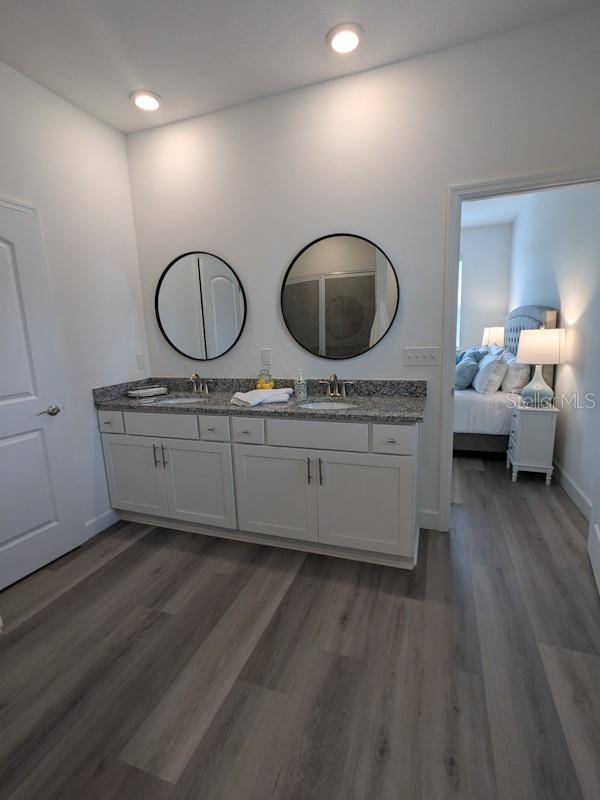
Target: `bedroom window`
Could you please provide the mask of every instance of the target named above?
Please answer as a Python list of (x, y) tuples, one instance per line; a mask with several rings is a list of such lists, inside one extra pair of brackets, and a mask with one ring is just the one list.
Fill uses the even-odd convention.
[(456, 330), (456, 351), (460, 350), (461, 319), (462, 293), (462, 277), (463, 267), (462, 256), (459, 260), (458, 269), (458, 282), (457, 305)]

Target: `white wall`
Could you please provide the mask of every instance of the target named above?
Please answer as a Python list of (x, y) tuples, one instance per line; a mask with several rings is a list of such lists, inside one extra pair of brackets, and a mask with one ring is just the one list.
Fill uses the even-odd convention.
[(506, 315), (509, 309), (509, 295), (511, 270), (512, 228), (511, 224), (462, 228), (460, 246), (462, 260), (462, 295), (460, 329), (460, 349), (481, 344), (484, 326), (503, 326)]
[(136, 369), (135, 352), (145, 353), (138, 268), (124, 137), (8, 67), (0, 63), (0, 96), (2, 103), (0, 130), (0, 195), (19, 200), (38, 209), (47, 261), (59, 343), (67, 385), (68, 411), (71, 424), (70, 442), (64, 444), (73, 448), (79, 493), (89, 536), (112, 520), (97, 425), (91, 393), (93, 387), (144, 375)]
[(569, 398), (576, 392), (583, 396), (588, 392), (595, 393), (596, 408), (578, 408), (565, 402), (558, 421), (556, 451), (555, 455), (562, 483), (585, 514), (589, 517), (593, 487), (600, 474), (600, 305), (600, 184), (595, 183), (530, 194), (514, 226), (513, 249), (513, 268), (511, 284), (511, 307), (526, 304), (540, 304), (558, 308), (560, 312), (560, 325), (567, 328), (568, 363), (557, 368), (555, 392), (560, 405), (562, 393)]
[[(254, 375), (259, 367), (259, 347), (272, 346), (274, 374), (293, 374), (299, 366), (309, 378), (326, 376), (332, 365), (301, 350), (284, 329), (279, 304), (280, 282), (292, 258), (309, 240), (341, 229), (366, 236), (384, 249), (397, 269), (400, 283), (400, 310), (391, 332), (369, 353), (335, 365), (342, 377), (428, 378), (430, 391), (424, 428), (422, 506), (426, 522), (435, 525), (438, 500), (440, 417), (440, 368), (403, 368), (402, 347), (442, 345), (442, 304), (447, 189), (455, 184), (581, 168), (600, 163), (600, 12), (593, 11), (346, 78), (130, 136), (128, 144), (146, 322), (152, 373), (185, 376), (199, 367), (204, 378), (217, 375)], [(234, 266), (246, 288), (249, 309), (247, 327), (237, 346), (223, 358), (203, 366), (180, 357), (163, 341), (154, 320), (153, 300), (155, 285), (163, 266), (179, 253), (194, 249), (212, 250)]]

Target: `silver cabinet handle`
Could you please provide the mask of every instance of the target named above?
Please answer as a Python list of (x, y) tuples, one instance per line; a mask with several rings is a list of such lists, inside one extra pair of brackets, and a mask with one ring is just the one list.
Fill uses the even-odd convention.
[(318, 461), (319, 475), (319, 485), (323, 485), (324, 480), (323, 475), (323, 462), (321, 458), (319, 457)]
[(161, 444), (161, 448), (163, 467), (167, 468), (166, 467), (169, 462), (166, 458), (165, 453), (166, 450), (164, 444)]
[(388, 438), (386, 443), (393, 444), (397, 443), (397, 440), (394, 438)]
[(47, 408), (40, 412), (36, 414), (38, 416), (46, 414), (50, 416), (55, 416), (59, 414), (61, 410), (58, 406), (54, 404), (50, 404)]
[(112, 420), (107, 420), (103, 422), (103, 425), (111, 425), (113, 424)]
[(214, 427), (208, 427), (207, 430), (209, 432), (215, 432), (216, 430), (216, 428)]
[(153, 448), (154, 464), (156, 468), (159, 466), (158, 453), (158, 447), (154, 442), (152, 446)]
[(250, 435), (251, 433), (251, 431), (247, 429), (243, 430), (240, 432), (245, 435)]
[(311, 467), (311, 461), (310, 457), (307, 457), (307, 481), (310, 486), (312, 478)]

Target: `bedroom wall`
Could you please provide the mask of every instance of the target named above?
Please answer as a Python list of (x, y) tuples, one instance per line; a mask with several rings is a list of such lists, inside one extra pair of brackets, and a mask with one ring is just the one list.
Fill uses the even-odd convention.
[[(291, 374), (300, 366), (308, 377), (326, 377), (333, 365), (300, 349), (283, 326), (279, 298), (282, 277), (294, 254), (315, 237), (338, 231), (360, 233), (381, 246), (397, 269), (400, 287), (399, 313), (389, 334), (368, 354), (334, 365), (341, 377), (424, 378), (430, 381), (423, 440), (421, 505), (424, 525), (437, 526), (440, 446), (441, 367), (403, 367), (403, 346), (442, 346), (443, 296), (447, 194), (449, 185), (577, 169), (600, 163), (600, 11), (585, 13), (215, 113), (127, 137), (151, 369), (155, 375), (188, 375), (196, 369), (204, 376), (257, 374), (260, 347), (273, 347), (273, 372)], [(162, 268), (177, 254), (192, 249), (212, 250), (234, 266), (244, 284), (249, 304), (247, 327), (238, 344), (224, 357), (206, 364), (189, 361), (172, 350), (160, 335), (154, 318), (153, 295)]]
[[(513, 268), (511, 282), (511, 307), (530, 303), (552, 306), (560, 309), (560, 325), (567, 329), (568, 363), (558, 367), (555, 389), (558, 403), (563, 406), (558, 421), (555, 457), (561, 482), (583, 512), (589, 518), (594, 483), (600, 475), (598, 459), (600, 446), (600, 184), (596, 183), (530, 194), (514, 225), (513, 246)], [(584, 397), (587, 392), (594, 394), (595, 407)], [(579, 409), (571, 399), (576, 392), (579, 396)]]
[(460, 249), (462, 260), (462, 289), (460, 331), (460, 349), (474, 345), (481, 345), (483, 328), (487, 326), (502, 326), (509, 307), (512, 241), (512, 224), (503, 224), (462, 228), (461, 233)]
[(109, 502), (97, 420), (91, 394), (92, 387), (145, 375), (136, 368), (135, 353), (146, 353), (141, 304), (141, 294), (124, 136), (0, 62), (0, 96), (2, 100), (2, 119), (0, 125), (0, 195), (34, 206), (38, 210), (54, 308), (59, 350), (62, 355), (70, 429), (65, 447), (72, 447), (77, 475), (77, 490), (88, 535), (93, 535), (116, 519)]

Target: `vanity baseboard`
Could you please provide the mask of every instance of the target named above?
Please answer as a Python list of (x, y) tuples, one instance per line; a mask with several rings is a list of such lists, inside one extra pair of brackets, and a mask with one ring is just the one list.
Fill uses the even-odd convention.
[(361, 550), (279, 537), (272, 535), (265, 535), (238, 530), (184, 522), (180, 520), (137, 513), (138, 512), (117, 512), (121, 520), (166, 528), (231, 540), (334, 557), (403, 569), (412, 570), (416, 567), (419, 542), (419, 533), (415, 537), (414, 552), (412, 557), (396, 556)]

